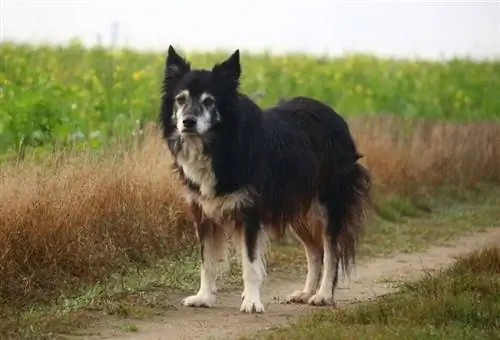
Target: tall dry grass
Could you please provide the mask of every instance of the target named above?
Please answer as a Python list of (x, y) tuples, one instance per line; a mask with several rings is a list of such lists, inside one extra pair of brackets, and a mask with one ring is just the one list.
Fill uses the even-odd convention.
[(368, 117), (359, 116), (349, 120), (351, 128), (361, 151), (365, 156), (362, 160), (374, 173), (374, 181), (378, 188), (384, 191), (405, 191), (411, 193), (427, 187), (433, 187), (443, 185), (451, 185), (463, 187), (468, 187), (482, 181), (495, 181), (500, 180), (500, 121), (490, 121), (466, 123), (457, 123), (420, 118), (410, 121), (400, 116), (394, 115), (380, 115)]
[[(193, 229), (185, 212), (185, 206), (179, 194), (179, 184), (170, 172), (171, 160), (156, 128), (150, 128), (141, 146), (116, 157), (104, 157), (56, 155), (44, 163), (27, 161), (17, 165), (3, 165), (0, 171), (0, 299), (7, 304), (23, 304), (35, 300), (48, 299), (62, 290), (84, 282), (90, 283), (104, 278), (110, 273), (126, 269), (131, 264), (144, 263), (176, 252), (195, 242)], [(500, 123), (455, 124), (420, 120), (408, 127), (402, 119), (388, 115), (375, 117), (362, 117), (350, 119), (351, 127), (361, 151), (365, 156), (362, 161), (372, 170), (377, 187), (391, 191), (442, 184), (471, 185), (481, 180), (500, 180)]]
[(44, 164), (26, 162), (18, 166), (3, 166), (0, 171), (0, 274), (0, 298), (9, 302), (27, 301), (47, 297), (65, 287), (81, 282), (92, 282), (102, 278), (108, 273), (125, 269), (132, 263), (143, 263), (175, 252), (193, 242), (192, 226), (187, 221), (183, 203), (178, 196), (179, 189), (170, 172), (170, 159), (160, 139), (151, 134), (141, 150), (129, 152), (122, 157), (94, 157), (87, 155), (80, 157), (58, 155), (58, 161)]

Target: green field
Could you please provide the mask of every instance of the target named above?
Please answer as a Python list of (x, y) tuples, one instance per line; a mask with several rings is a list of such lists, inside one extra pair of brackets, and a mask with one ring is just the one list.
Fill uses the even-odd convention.
[[(155, 119), (157, 115), (164, 58), (162, 53), (141, 53), (128, 50), (113, 51), (102, 48), (85, 49), (76, 42), (65, 47), (38, 46), (5, 43), (0, 45), (0, 153), (17, 152), (21, 149), (37, 147), (42, 149), (72, 145), (98, 148), (111, 139), (131, 138), (145, 121)], [(333, 59), (318, 58), (298, 54), (281, 57), (242, 53), (243, 72), (242, 89), (257, 98), (260, 105), (274, 104), (278, 98), (296, 95), (308, 95), (327, 102), (336, 108), (342, 115), (369, 114), (384, 112), (395, 113), (410, 117), (421, 116), (451, 119), (480, 119), (500, 116), (500, 97), (496, 87), (500, 82), (500, 61), (476, 62), (465, 60), (455, 60), (446, 62), (406, 61), (374, 58), (370, 56), (356, 55)], [(187, 53), (194, 66), (208, 67), (227, 56), (227, 52)]]

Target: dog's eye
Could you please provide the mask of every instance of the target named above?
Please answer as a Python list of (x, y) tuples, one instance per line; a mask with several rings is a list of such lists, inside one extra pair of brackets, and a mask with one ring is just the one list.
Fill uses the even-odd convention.
[(215, 105), (215, 101), (214, 98), (210, 97), (207, 97), (203, 99), (202, 104), (206, 107), (211, 107)]
[(186, 96), (182, 95), (180, 95), (176, 97), (175, 100), (177, 104), (177, 105), (181, 106), (185, 104), (186, 102)]

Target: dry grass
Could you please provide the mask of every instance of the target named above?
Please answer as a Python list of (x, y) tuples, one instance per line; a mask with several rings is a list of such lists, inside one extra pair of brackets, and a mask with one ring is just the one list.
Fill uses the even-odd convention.
[[(0, 298), (4, 304), (23, 305), (30, 301), (47, 299), (82, 282), (95, 282), (116, 271), (125, 271), (131, 264), (144, 263), (179, 251), (194, 243), (194, 232), (186, 216), (177, 181), (170, 172), (170, 158), (155, 129), (150, 129), (142, 146), (120, 156), (110, 157), (57, 155), (46, 162), (25, 162), (18, 165), (4, 165), (0, 170), (0, 271), (2, 275), (0, 282)], [(365, 157), (363, 161), (372, 170), (378, 188), (403, 189), (444, 184), (471, 185), (481, 180), (500, 180), (500, 123), (453, 124), (424, 121), (405, 127), (404, 122), (393, 116), (351, 119), (352, 129)]]
[(500, 179), (500, 121), (491, 121), (468, 123), (456, 123), (423, 119), (408, 120), (402, 117), (394, 115), (379, 115), (368, 118), (360, 116), (350, 120), (351, 127), (361, 150), (365, 157), (362, 161), (374, 172), (376, 187), (388, 190), (399, 190), (404, 189), (412, 193), (423, 187), (434, 187), (440, 185), (451, 185), (465, 187), (473, 185), (481, 181), (495, 181)]
[(140, 152), (131, 152), (120, 158), (101, 158), (89, 156), (80, 159), (72, 157), (59, 161), (59, 165), (38, 165), (25, 163), (18, 167), (3, 167), (0, 173), (0, 270), (3, 278), (0, 282), (0, 297), (9, 302), (23, 302), (49, 295), (62, 287), (81, 280), (88, 281), (98, 280), (110, 272), (124, 269), (132, 262), (146, 262), (179, 250), (193, 241), (191, 225), (187, 223), (184, 207), (178, 196), (178, 190), (170, 172), (170, 161), (160, 140), (151, 138)]
[(487, 248), (459, 258), (451, 267), (440, 271), (437, 275), (430, 275), (416, 282), (410, 282), (403, 284), (399, 293), (382, 296), (374, 300), (334, 311), (317, 311), (299, 319), (290, 327), (263, 332), (250, 339), (280, 340), (305, 339), (378, 339), (398, 340), (403, 339), (499, 339), (500, 335), (500, 254), (500, 248)]

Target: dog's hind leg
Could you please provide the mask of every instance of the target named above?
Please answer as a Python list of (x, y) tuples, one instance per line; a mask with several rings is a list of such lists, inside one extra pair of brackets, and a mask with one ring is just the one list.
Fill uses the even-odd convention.
[(335, 249), (336, 243), (334, 232), (338, 227), (334, 224), (337, 222), (335, 218), (336, 217), (335, 210), (337, 209), (335, 200), (328, 200), (323, 203), (317, 203), (316, 209), (323, 222), (324, 227), (321, 231), (322, 238), (323, 258), (323, 268), (320, 286), (315, 294), (309, 298), (308, 303), (312, 305), (334, 305), (334, 300), (333, 293), (338, 281), (339, 261), (336, 255)]
[(323, 251), (322, 237), (324, 228), (321, 219), (311, 215), (310, 213), (306, 220), (301, 219), (291, 225), (292, 231), (304, 246), (307, 263), (307, 276), (303, 290), (299, 290), (295, 291), (288, 297), (287, 302), (294, 303), (307, 303), (308, 301), (315, 292), (318, 286), (321, 274)]
[(241, 312), (254, 313), (252, 312), (260, 313), (264, 312), (264, 307), (261, 301), (260, 290), (263, 281), (266, 274), (265, 269), (264, 257), (265, 243), (265, 235), (262, 230), (260, 222), (256, 215), (252, 212), (245, 212), (243, 215), (243, 223), (239, 226), (237, 231), (240, 235), (240, 247), (242, 263), (242, 272), (244, 287), (242, 295), (242, 301), (240, 309)]
[(316, 293), (310, 297), (308, 303), (312, 305), (334, 305), (333, 293), (338, 281), (339, 262), (335, 255), (330, 236), (325, 232), (323, 235), (323, 246), (324, 250), (323, 255), (323, 268), (320, 286)]
[(315, 295), (308, 302), (314, 305), (321, 305), (333, 303), (333, 291), (337, 285), (340, 267), (344, 275), (349, 275), (350, 268), (354, 266), (357, 247), (359, 239), (362, 233), (366, 210), (370, 205), (371, 176), (365, 167), (359, 164), (355, 164), (354, 168), (329, 184), (322, 187), (321, 202), (327, 213), (327, 222), (323, 240), (324, 247), (323, 274), (320, 287)]
[(225, 232), (222, 226), (204, 216), (200, 208), (196, 203), (191, 203), (191, 210), (194, 217), (197, 234), (200, 244), (201, 257), (200, 286), (199, 290), (196, 295), (190, 296), (184, 299), (182, 303), (184, 306), (197, 307), (213, 307), (216, 300), (217, 263), (225, 259), (225, 253), (227, 245), (227, 241)]

